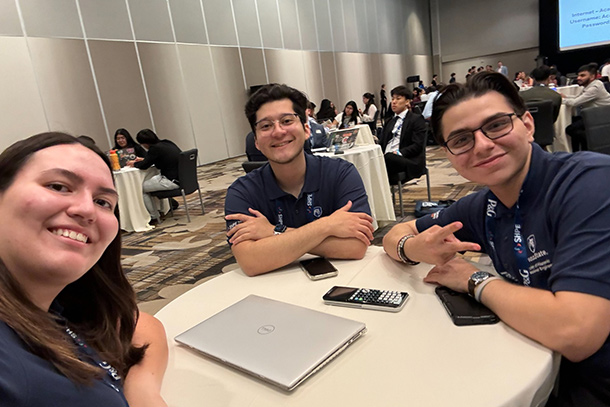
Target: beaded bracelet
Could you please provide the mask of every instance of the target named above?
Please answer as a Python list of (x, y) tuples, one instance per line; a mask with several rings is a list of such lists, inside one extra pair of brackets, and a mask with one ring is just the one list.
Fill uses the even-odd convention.
[(399, 258), (403, 263), (411, 265), (416, 265), (420, 263), (418, 262), (414, 261), (408, 258), (405, 253), (404, 250), (404, 246), (407, 240), (416, 236), (410, 234), (410, 235), (406, 235), (402, 237), (398, 243), (397, 248), (397, 254)]

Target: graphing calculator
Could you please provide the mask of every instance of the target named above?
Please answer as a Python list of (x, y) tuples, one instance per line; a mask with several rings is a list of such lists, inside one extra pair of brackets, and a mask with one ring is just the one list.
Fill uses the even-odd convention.
[(401, 311), (410, 295), (406, 292), (361, 288), (333, 286), (323, 297), (324, 302), (329, 305), (334, 305), (370, 309), (393, 312)]

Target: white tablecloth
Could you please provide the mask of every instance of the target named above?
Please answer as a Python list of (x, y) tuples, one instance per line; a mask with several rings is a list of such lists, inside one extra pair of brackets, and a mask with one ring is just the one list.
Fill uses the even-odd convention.
[(570, 107), (562, 103), (557, 120), (554, 122), (555, 138), (552, 147), (553, 152), (560, 151), (564, 151), (571, 152), (571, 142), (569, 137), (565, 132), (565, 128), (572, 123), (572, 117), (573, 107)]
[[(151, 218), (143, 202), (142, 181), (160, 173), (158, 169), (152, 167), (146, 170), (141, 170), (130, 167), (125, 167), (118, 171), (114, 171), (115, 184), (119, 197), (120, 226), (122, 230), (130, 232), (142, 232), (154, 229), (149, 224)], [(166, 200), (163, 200), (160, 205), (163, 214), (168, 211), (169, 207)]]
[(396, 221), (393, 204), (384, 158), (380, 146), (375, 144), (370, 145), (356, 146), (344, 152), (344, 154), (324, 153), (316, 153), (316, 155), (324, 156), (334, 158), (340, 158), (350, 162), (356, 167), (363, 181), (368, 197), (369, 203), (374, 221), (374, 229)]
[[(172, 302), (156, 314), (165, 326), (169, 347), (169, 363), (161, 393), (171, 407), (212, 406), (242, 407), (299, 406), (401, 405), (435, 407), (543, 406), (554, 383), (559, 359), (548, 349), (518, 333), (504, 324), (458, 327), (454, 325), (434, 293), (434, 286), (423, 283), (422, 278), (429, 269), (430, 265), (405, 266), (389, 258), (380, 247), (370, 247), (364, 259), (359, 261), (332, 261), (339, 271), (338, 277), (311, 282), (297, 265), (288, 266), (278, 271), (255, 277), (246, 277), (241, 270), (233, 271), (198, 286)], [(175, 344), (175, 336), (250, 294), (255, 294), (364, 322), (369, 332), (290, 394)], [(323, 305), (321, 296), (334, 285), (342, 285), (408, 291), (411, 297), (402, 312), (394, 313)]]

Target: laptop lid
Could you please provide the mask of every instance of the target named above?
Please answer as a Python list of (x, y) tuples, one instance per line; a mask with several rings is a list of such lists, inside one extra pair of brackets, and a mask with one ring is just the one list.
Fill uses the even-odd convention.
[(288, 391), (292, 390), (366, 332), (366, 324), (294, 305), (254, 295), (250, 295), (174, 338), (176, 341), (200, 352), (207, 356), (257, 377)]
[(343, 151), (347, 150), (353, 147), (360, 129), (358, 128), (349, 128), (335, 131), (330, 134), (331, 139), (332, 137), (331, 146), (338, 146), (339, 149)]

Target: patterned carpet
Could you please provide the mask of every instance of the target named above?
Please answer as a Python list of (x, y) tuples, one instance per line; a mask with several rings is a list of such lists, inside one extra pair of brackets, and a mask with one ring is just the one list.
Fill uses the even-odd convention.
[[(163, 222), (152, 231), (140, 233), (123, 233), (122, 259), (124, 268), (137, 293), (140, 309), (153, 314), (173, 299), (192, 288), (222, 273), (235, 269), (237, 266), (226, 241), (224, 216), (224, 199), (227, 187), (237, 178), (244, 174), (240, 164), (246, 157), (240, 157), (198, 167), (198, 176), (201, 190), (204, 198), (205, 214), (201, 214), (199, 201), (196, 193), (187, 197), (191, 220), (189, 224), (186, 219), (186, 212), (182, 203), (172, 217), (168, 215)], [(453, 170), (439, 147), (428, 147), (427, 158), (431, 181), (432, 200), (457, 199), (470, 193), (478, 188), (475, 184), (468, 182)], [(427, 200), (426, 181), (423, 177), (406, 184), (403, 188), (405, 218), (400, 220), (400, 210), (396, 204), (397, 221), (412, 220), (416, 200)], [(382, 237), (393, 225), (376, 230), (374, 244), (380, 245)]]

